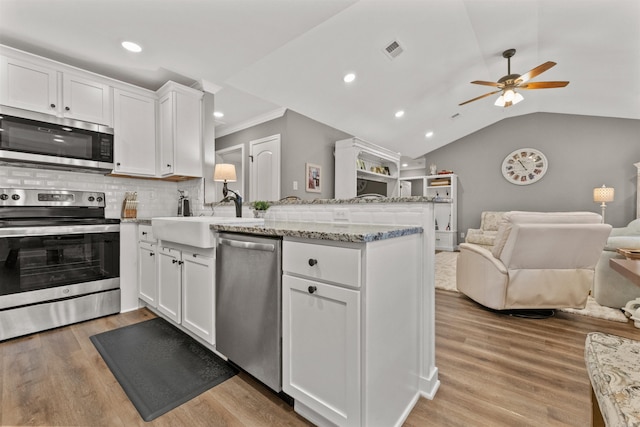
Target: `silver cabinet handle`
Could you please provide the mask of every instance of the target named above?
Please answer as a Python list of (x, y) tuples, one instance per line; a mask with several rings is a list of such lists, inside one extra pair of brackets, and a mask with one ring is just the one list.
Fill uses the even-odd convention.
[(275, 249), (275, 245), (271, 244), (260, 243), (240, 241), (227, 239), (219, 239), (219, 244), (222, 245), (239, 248), (253, 250), (257, 250), (273, 252)]

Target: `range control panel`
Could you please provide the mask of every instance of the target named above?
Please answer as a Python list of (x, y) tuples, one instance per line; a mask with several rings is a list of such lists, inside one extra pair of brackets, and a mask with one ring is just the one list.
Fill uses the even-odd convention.
[(105, 194), (101, 192), (61, 190), (35, 189), (26, 189), (0, 188), (0, 207), (19, 206), (59, 206), (82, 207), (105, 207)]

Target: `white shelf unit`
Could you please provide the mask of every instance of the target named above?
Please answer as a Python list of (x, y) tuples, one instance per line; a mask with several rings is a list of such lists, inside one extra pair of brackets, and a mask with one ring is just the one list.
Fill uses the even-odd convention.
[(411, 183), (411, 196), (424, 196), (433, 197), (435, 204), (434, 209), (435, 219), (434, 228), (436, 241), (435, 246), (436, 250), (453, 251), (457, 249), (457, 175), (453, 174), (444, 174), (440, 175), (436, 175), (405, 177), (401, 178), (402, 181)]
[(400, 154), (357, 138), (350, 138), (335, 142), (335, 199), (349, 199), (360, 195), (371, 194), (377, 194), (389, 197), (399, 197), (399, 182)]

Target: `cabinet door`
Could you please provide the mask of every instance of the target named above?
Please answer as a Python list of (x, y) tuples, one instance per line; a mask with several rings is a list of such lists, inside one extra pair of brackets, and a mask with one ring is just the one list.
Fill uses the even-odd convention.
[(111, 126), (112, 125), (111, 110), (111, 98), (109, 86), (86, 78), (68, 73), (63, 74), (63, 99), (62, 112), (65, 117)]
[(168, 92), (159, 99), (159, 142), (160, 148), (159, 173), (164, 176), (169, 175), (177, 175), (197, 177), (202, 177), (202, 160), (203, 156), (201, 140), (201, 100), (199, 96), (184, 93), (178, 90)]
[(158, 285), (156, 280), (157, 276), (156, 271), (156, 245), (143, 242), (139, 242), (139, 267), (138, 272), (139, 294), (139, 298), (144, 301), (152, 307), (157, 307), (157, 289)]
[(177, 323), (181, 323), (181, 279), (182, 263), (180, 251), (169, 248), (161, 247), (157, 253), (159, 258), (158, 281), (158, 310), (169, 318)]
[(360, 391), (361, 376), (360, 355), (361, 351), (360, 328), (360, 292), (290, 276), (283, 275), (283, 391), (337, 425), (344, 426), (359, 426), (361, 418)]
[(215, 343), (214, 337), (215, 325), (214, 320), (215, 294), (214, 290), (215, 272), (215, 264), (213, 258), (194, 253), (183, 252), (182, 258), (184, 263), (182, 267), (182, 298), (183, 304), (182, 325), (211, 344)]
[(156, 140), (155, 125), (156, 103), (155, 99), (115, 89), (114, 94), (114, 160), (116, 173), (146, 176), (156, 176)]
[(58, 107), (57, 102), (57, 70), (33, 64), (13, 58), (2, 57), (0, 67), (0, 104), (33, 111), (55, 115)]
[(177, 175), (193, 176), (198, 177), (202, 177), (202, 162), (203, 156), (201, 140), (201, 99), (192, 95), (183, 93), (179, 91), (175, 93), (174, 125), (175, 129), (174, 152), (174, 168), (173, 173)]
[(174, 101), (174, 93), (170, 92), (164, 96), (159, 101), (159, 124), (158, 128), (159, 134), (159, 163), (158, 170), (160, 175), (169, 175), (174, 173), (174, 127), (173, 114), (175, 102)]

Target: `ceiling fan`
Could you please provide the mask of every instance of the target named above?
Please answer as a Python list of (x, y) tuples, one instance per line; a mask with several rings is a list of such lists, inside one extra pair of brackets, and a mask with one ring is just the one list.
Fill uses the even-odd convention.
[(459, 104), (461, 106), (497, 93), (502, 92), (500, 96), (496, 101), (494, 105), (506, 108), (518, 103), (524, 99), (522, 95), (515, 90), (518, 89), (527, 89), (525, 90), (537, 89), (558, 88), (567, 86), (570, 82), (566, 81), (528, 82), (531, 79), (546, 71), (557, 64), (551, 61), (546, 62), (534, 68), (523, 75), (517, 74), (511, 74), (510, 63), (510, 59), (516, 54), (516, 49), (508, 49), (503, 52), (502, 56), (508, 60), (508, 74), (497, 81), (499, 82), (477, 81), (473, 81), (470, 83), (495, 87), (499, 90), (490, 92)]

